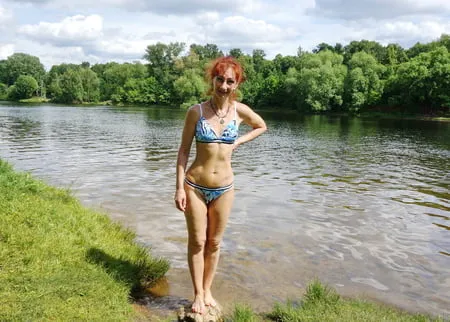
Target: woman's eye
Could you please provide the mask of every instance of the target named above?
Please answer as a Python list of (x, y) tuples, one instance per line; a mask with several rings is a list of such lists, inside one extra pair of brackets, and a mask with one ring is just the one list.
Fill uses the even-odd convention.
[(216, 78), (217, 81), (222, 83), (223, 82), (226, 80), (222, 77), (218, 76)]
[(229, 80), (228, 79), (227, 84), (232, 85), (236, 82), (233, 80)]

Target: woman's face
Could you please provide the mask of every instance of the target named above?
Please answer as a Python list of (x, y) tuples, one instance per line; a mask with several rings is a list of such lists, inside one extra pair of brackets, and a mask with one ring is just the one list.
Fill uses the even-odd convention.
[(237, 82), (235, 78), (235, 74), (234, 70), (230, 67), (226, 69), (223, 75), (218, 75), (214, 77), (213, 81), (213, 85), (215, 94), (224, 97), (222, 96), (227, 96), (231, 94), (237, 87)]

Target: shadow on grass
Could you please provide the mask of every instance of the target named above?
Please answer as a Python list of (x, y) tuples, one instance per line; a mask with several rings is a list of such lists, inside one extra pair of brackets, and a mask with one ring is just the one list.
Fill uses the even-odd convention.
[(136, 299), (140, 297), (145, 289), (152, 281), (147, 281), (143, 278), (145, 274), (141, 263), (134, 263), (129, 260), (114, 257), (97, 248), (90, 248), (87, 252), (86, 257), (88, 261), (100, 266), (111, 276), (119, 282), (128, 285), (130, 289), (130, 298)]

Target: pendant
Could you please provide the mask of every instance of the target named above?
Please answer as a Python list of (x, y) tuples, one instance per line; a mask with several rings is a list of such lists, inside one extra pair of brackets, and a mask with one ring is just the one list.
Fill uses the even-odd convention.
[(220, 124), (224, 124), (224, 119), (220, 119), (219, 123), (220, 121)]

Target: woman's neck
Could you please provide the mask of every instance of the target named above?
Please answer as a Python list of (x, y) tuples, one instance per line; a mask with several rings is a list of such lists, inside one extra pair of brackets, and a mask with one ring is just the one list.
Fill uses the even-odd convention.
[(215, 108), (219, 111), (225, 110), (228, 109), (228, 108), (231, 103), (231, 101), (228, 96), (224, 98), (216, 96), (214, 96), (210, 98)]

